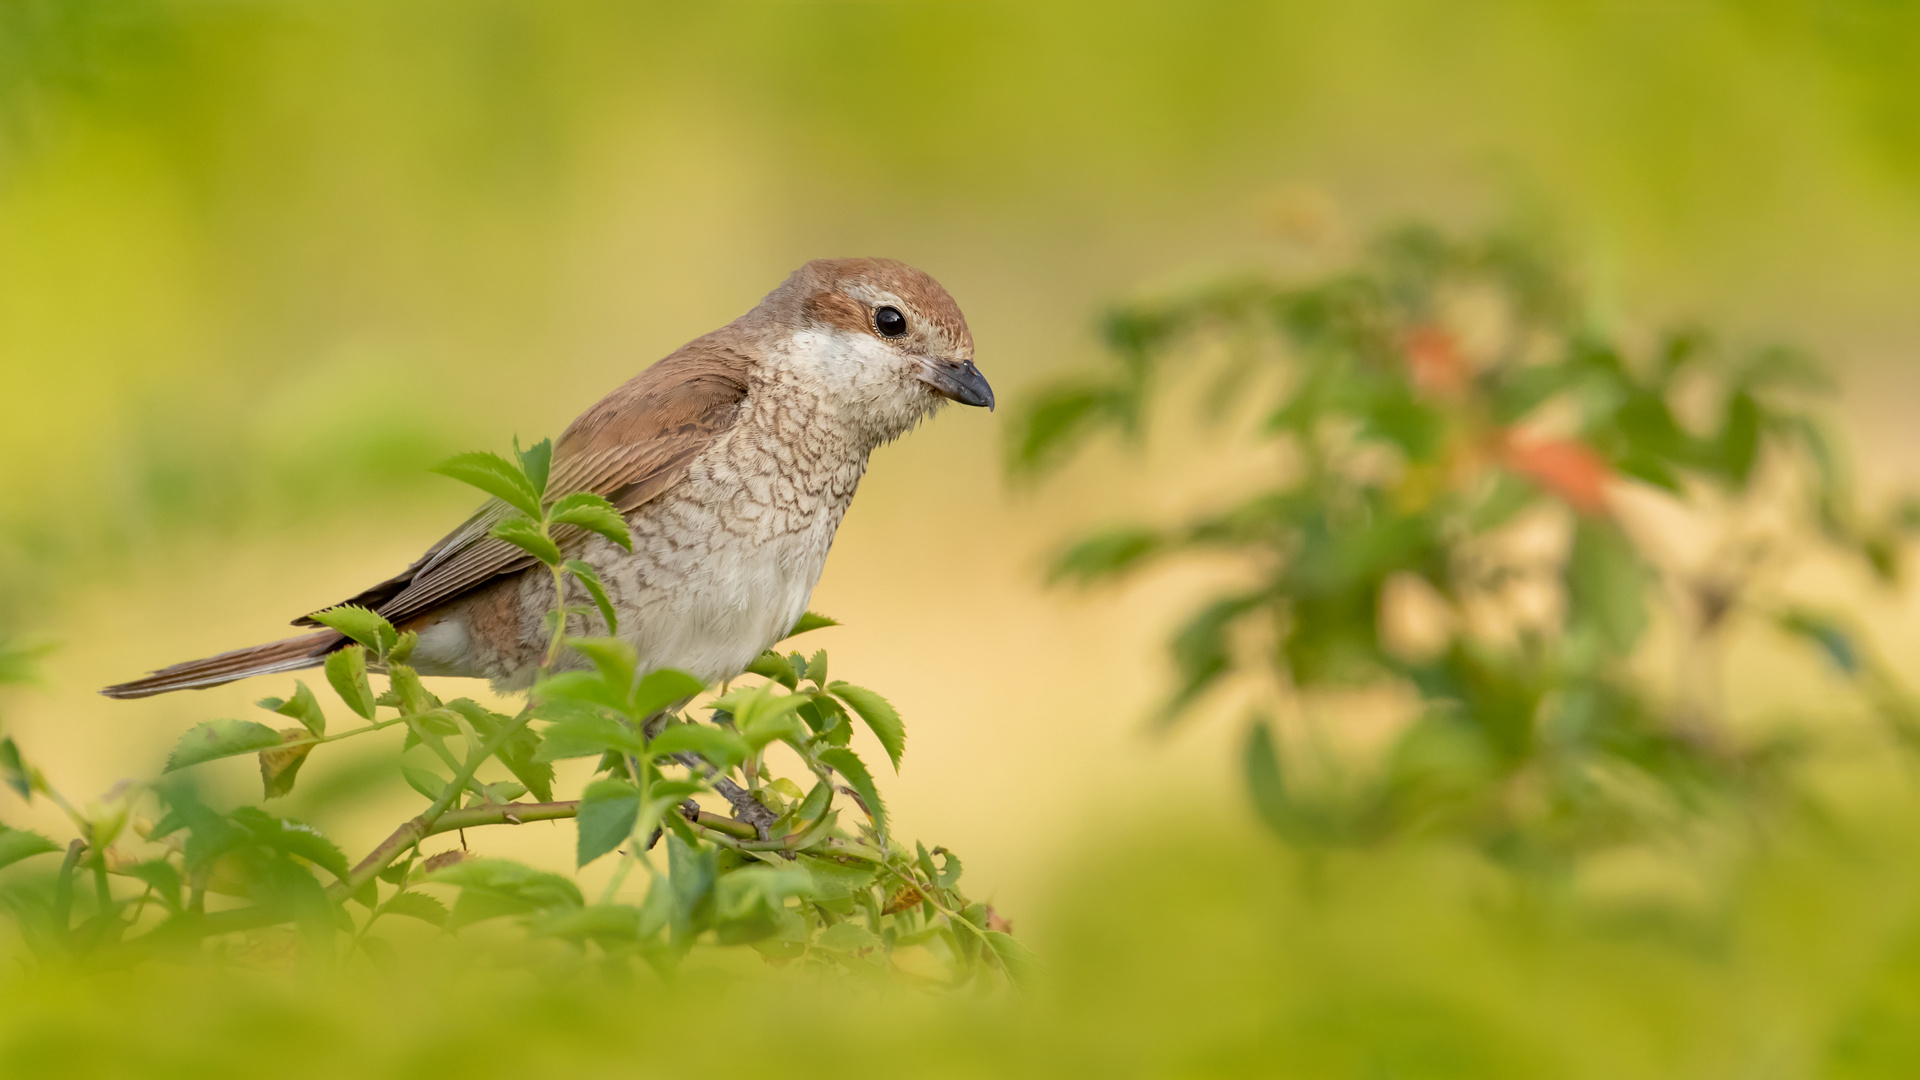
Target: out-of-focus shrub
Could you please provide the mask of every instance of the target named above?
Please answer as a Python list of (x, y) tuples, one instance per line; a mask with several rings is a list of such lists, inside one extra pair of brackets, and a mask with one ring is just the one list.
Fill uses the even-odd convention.
[[(1664, 828), (1721, 795), (1751, 800), (1777, 788), (1793, 747), (1781, 739), (1736, 737), (1719, 704), (1715, 645), (1742, 622), (1765, 621), (1805, 641), (1848, 675), (1902, 736), (1915, 730), (1907, 699), (1839, 612), (1803, 607), (1775, 588), (1782, 569), (1814, 547), (1862, 560), (1884, 586), (1898, 582), (1902, 539), (1920, 523), (1920, 506), (1872, 516), (1857, 510), (1836, 444), (1817, 407), (1828, 380), (1811, 358), (1784, 347), (1726, 350), (1701, 331), (1674, 332), (1637, 349), (1592, 323), (1571, 286), (1535, 248), (1500, 237), (1463, 243), (1417, 227), (1388, 235), (1351, 269), (1300, 283), (1253, 277), (1115, 310), (1104, 325), (1113, 365), (1041, 396), (1014, 430), (1015, 473), (1044, 472), (1109, 430), (1136, 439), (1175, 377), (1207, 372), (1210, 422), (1250, 427), (1272, 468), (1237, 499), (1189, 521), (1120, 527), (1085, 536), (1057, 556), (1054, 581), (1109, 581), (1171, 558), (1209, 553), (1238, 565), (1240, 585), (1199, 603), (1170, 642), (1176, 686), (1155, 715), (1170, 724), (1236, 678), (1259, 687), (1245, 745), (1245, 776), (1260, 816), (1280, 834), (1302, 842), (1348, 842), (1415, 830), (1466, 836), (1501, 857), (1539, 866)], [(1413, 719), (1373, 761), (1299, 760), (1317, 740), (1275, 737), (1340, 713), (1346, 691), (1388, 687), (1411, 691)], [(1651, 494), (1718, 536), (1712, 558), (1689, 568), (1651, 557), (1642, 504)], [(1673, 633), (1660, 647), (1682, 659), (1678, 686), (1659, 687), (1635, 661), (1657, 619)]]

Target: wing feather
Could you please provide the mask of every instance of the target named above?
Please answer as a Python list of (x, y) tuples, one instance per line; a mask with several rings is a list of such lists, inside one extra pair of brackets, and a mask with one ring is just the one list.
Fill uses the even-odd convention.
[[(607, 498), (623, 513), (631, 513), (683, 481), (693, 460), (735, 422), (747, 392), (747, 354), (730, 341), (731, 327), (688, 344), (635, 377), (576, 419), (557, 442), (548, 488), (550, 498), (587, 490)], [(420, 614), (500, 577), (533, 566), (536, 560), (517, 547), (487, 535), (492, 528), (516, 512), (497, 500), (491, 500), (406, 570), (345, 602), (372, 608), (396, 623)], [(557, 534), (564, 551), (585, 533), (565, 526)], [(295, 624), (319, 625), (306, 616)]]

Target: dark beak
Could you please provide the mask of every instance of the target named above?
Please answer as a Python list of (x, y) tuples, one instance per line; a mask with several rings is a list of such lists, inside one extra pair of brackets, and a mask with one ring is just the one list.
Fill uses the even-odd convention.
[(937, 394), (965, 405), (993, 409), (995, 400), (992, 388), (972, 361), (958, 365), (932, 363), (924, 364), (921, 377)]

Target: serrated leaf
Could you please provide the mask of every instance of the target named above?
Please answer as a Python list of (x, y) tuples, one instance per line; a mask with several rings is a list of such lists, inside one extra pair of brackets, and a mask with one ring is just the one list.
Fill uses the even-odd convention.
[(386, 901), (379, 909), (382, 914), (403, 916), (426, 922), (436, 927), (444, 927), (450, 916), (448, 910), (440, 901), (423, 893), (410, 891), (398, 893)]
[(905, 734), (903, 722), (894, 708), (879, 694), (871, 690), (843, 682), (837, 682), (826, 688), (835, 696), (851, 707), (866, 723), (881, 743), (897, 773), (904, 753)]
[(286, 728), (279, 733), (285, 743), (303, 742), (298, 746), (284, 746), (260, 751), (258, 757), (265, 798), (270, 799), (287, 794), (292, 790), (298, 771), (316, 744), (309, 741), (311, 734), (306, 728)]
[(828, 655), (826, 649), (819, 649), (806, 663), (806, 677), (822, 688), (827, 686), (828, 665)]
[(589, 715), (570, 718), (547, 727), (533, 760), (548, 762), (611, 752), (620, 755), (644, 753), (645, 748), (639, 735), (620, 722), (604, 716)]
[[(426, 690), (417, 673), (412, 667), (394, 663), (389, 669), (389, 684), (399, 700), (399, 708), (405, 714), (425, 716), (442, 708), (438, 698)], [(451, 725), (451, 718), (447, 716), (449, 727), (445, 734), (458, 733), (457, 725)]]
[(785, 640), (816, 629), (841, 625), (836, 620), (812, 611), (807, 611), (803, 615), (781, 640)]
[(521, 469), (498, 455), (490, 452), (471, 452), (458, 455), (434, 467), (432, 471), (471, 485), (499, 499), (530, 517), (537, 519), (541, 516), (540, 496)]
[(819, 760), (841, 774), (859, 797), (873, 821), (877, 832), (884, 836), (886, 831), (886, 811), (871, 774), (864, 764), (851, 749), (835, 747), (819, 753)]
[(436, 801), (444, 794), (448, 782), (433, 771), (403, 761), (400, 766), (404, 778), (411, 787), (426, 798)]
[(8, 828), (0, 825), (0, 868), (39, 854), (61, 851), (60, 846), (40, 834), (26, 830)]
[(565, 567), (586, 588), (601, 616), (608, 636), (616, 635), (618, 631), (617, 615), (597, 571), (589, 564), (581, 560), (575, 559), (566, 562)]
[[(540, 802), (551, 801), (554, 774), (551, 764), (538, 758), (542, 737), (529, 726), (524, 724), (503, 743), (495, 755)], [(510, 722), (510, 718), (486, 709), (470, 699), (461, 698), (448, 703), (446, 707), (462, 715), (479, 731), (490, 738), (504, 725)]]
[(605, 497), (589, 492), (578, 492), (564, 497), (554, 503), (548, 512), (550, 521), (575, 526), (599, 534), (629, 552), (633, 549), (628, 527), (622, 514)]
[(386, 655), (398, 644), (399, 634), (389, 621), (371, 610), (353, 605), (342, 605), (337, 607), (311, 613), (310, 618), (341, 633), (378, 654)]
[(877, 948), (881, 945), (880, 939), (864, 927), (854, 922), (847, 921), (838, 923), (824, 930), (814, 941), (815, 947), (841, 953), (857, 953)]
[(577, 671), (568, 671), (540, 680), (532, 688), (532, 697), (542, 710), (568, 702), (576, 706), (598, 706), (617, 711), (625, 711), (627, 704), (624, 694), (616, 687), (609, 686), (600, 674)]
[(266, 698), (255, 703), (262, 708), (298, 720), (315, 736), (324, 736), (326, 727), (325, 716), (312, 692), (302, 681), (296, 680), (296, 691), (292, 699)]
[(748, 666), (747, 672), (775, 681), (790, 689), (796, 689), (798, 684), (798, 676), (791, 663), (787, 658), (770, 650), (763, 653)]
[(364, 647), (356, 644), (336, 651), (327, 656), (324, 669), (329, 683), (350, 709), (363, 718), (371, 720), (375, 713), (374, 697), (367, 676)]
[(488, 534), (520, 548), (547, 565), (558, 565), (564, 560), (560, 548), (542, 530), (538, 523), (526, 517), (515, 517), (502, 522), (492, 528)]
[(574, 882), (558, 874), (543, 872), (509, 860), (489, 858), (470, 858), (427, 875), (425, 881), (457, 886), (463, 889), (449, 920), (449, 928), (456, 928), (489, 918), (541, 910), (578, 908), (584, 905), (583, 896)]
[(751, 751), (744, 739), (733, 733), (712, 725), (689, 723), (667, 728), (648, 744), (647, 752), (655, 757), (685, 752), (697, 753), (724, 771), (745, 760)]
[(616, 848), (629, 837), (637, 820), (640, 804), (640, 792), (628, 782), (615, 779), (601, 779), (587, 786), (580, 800), (577, 818), (578, 833), (577, 852), (577, 866), (584, 866)]
[(642, 678), (630, 698), (629, 706), (634, 719), (642, 719), (673, 707), (705, 690), (705, 683), (686, 672), (670, 668), (664, 668), (648, 674)]
[(208, 761), (280, 747), (283, 740), (280, 733), (264, 725), (250, 721), (223, 719), (202, 722), (183, 735), (168, 759), (164, 771), (170, 772)]
[(1039, 965), (1037, 959), (1026, 947), (1010, 935), (999, 931), (986, 930), (984, 936), (997, 962), (1016, 986), (1028, 986), (1039, 973)]
[(635, 682), (638, 668), (638, 655), (630, 643), (612, 637), (582, 637), (569, 640), (568, 645), (592, 662), (598, 674), (612, 692), (611, 701), (624, 701)]
[(520, 450), (516, 436), (513, 445), (522, 470), (536, 496), (543, 496), (547, 487), (552, 457), (552, 443), (550, 439), (544, 439), (524, 450)]
[(350, 871), (344, 853), (318, 830), (303, 823), (277, 817), (253, 807), (241, 807), (229, 816), (231, 821), (246, 830), (257, 843), (274, 850), (301, 858), (325, 870), (344, 882)]

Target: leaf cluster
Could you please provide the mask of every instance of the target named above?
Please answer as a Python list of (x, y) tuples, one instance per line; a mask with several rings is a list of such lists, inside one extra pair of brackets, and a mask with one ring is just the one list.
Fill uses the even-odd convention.
[[(1258, 686), (1290, 724), (1332, 710), (1354, 688), (1405, 687), (1418, 702), (1409, 723), (1376, 761), (1320, 763), (1332, 780), (1309, 790), (1265, 717), (1252, 722), (1242, 763), (1261, 818), (1300, 841), (1347, 842), (1413, 830), (1464, 836), (1514, 858), (1558, 858), (1656, 829), (1716, 794), (1771, 791), (1778, 747), (1739, 743), (1695, 702), (1656, 690), (1629, 662), (1661, 614), (1708, 641), (1741, 617), (1773, 624), (1812, 643), (1845, 670), (1860, 651), (1840, 618), (1810, 619), (1769, 590), (1788, 540), (1734, 542), (1705, 569), (1662, 565), (1639, 538), (1617, 494), (1632, 487), (1716, 521), (1791, 486), (1794, 534), (1855, 558), (1889, 586), (1900, 578), (1900, 545), (1920, 521), (1911, 502), (1876, 516), (1859, 511), (1819, 402), (1828, 380), (1811, 358), (1790, 349), (1725, 350), (1702, 331), (1673, 332), (1645, 353), (1630, 349), (1584, 317), (1576, 292), (1537, 248), (1505, 237), (1462, 242), (1419, 227), (1386, 235), (1356, 266), (1314, 281), (1243, 279), (1112, 311), (1104, 325), (1112, 365), (1041, 395), (1014, 431), (1009, 462), (1016, 476), (1040, 476), (1108, 431), (1136, 443), (1177, 373), (1209, 372), (1203, 424), (1235, 424), (1272, 449), (1276, 468), (1224, 505), (1185, 521), (1109, 527), (1067, 544), (1051, 565), (1052, 580), (1082, 584), (1115, 580), (1167, 559), (1204, 553), (1240, 564), (1242, 585), (1199, 602), (1168, 643), (1175, 684), (1155, 716), (1172, 724), (1230, 682)], [(1872, 690), (1890, 716), (1910, 714), (1891, 680), (1875, 675)], [(1529, 530), (1556, 538), (1545, 556), (1522, 541)]]

